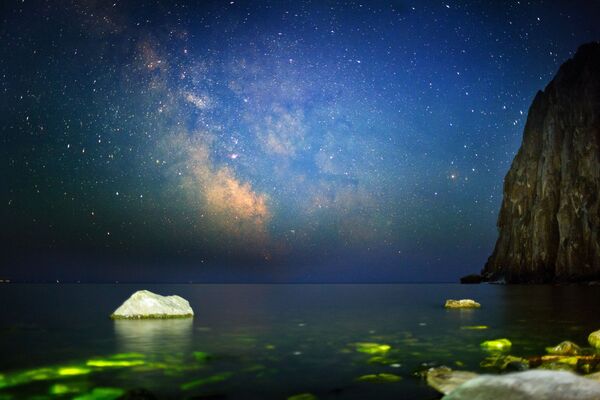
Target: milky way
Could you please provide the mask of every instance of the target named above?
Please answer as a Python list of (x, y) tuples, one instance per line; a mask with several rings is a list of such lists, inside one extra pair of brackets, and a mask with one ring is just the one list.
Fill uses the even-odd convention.
[(83, 1), (63, 4), (21, 1), (2, 5), (0, 77), (2, 132), (3, 261), (0, 274), (25, 279), (160, 279), (165, 280), (324, 281), (447, 280), (481, 268), (494, 243), (503, 179), (518, 148), (530, 101), (583, 42), (600, 39), (600, 4), (591, 2), (471, 2), (467, 1), (285, 2), (115, 2)]

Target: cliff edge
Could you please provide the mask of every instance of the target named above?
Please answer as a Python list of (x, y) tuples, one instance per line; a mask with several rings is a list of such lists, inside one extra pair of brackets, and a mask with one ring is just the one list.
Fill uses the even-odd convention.
[(487, 280), (503, 279), (510, 283), (527, 282), (531, 283), (600, 280), (600, 41), (581, 45), (573, 58), (563, 64), (554, 78), (543, 91), (538, 92), (529, 110), (521, 146), (504, 181), (503, 199), (498, 219), (499, 237), (482, 273)]

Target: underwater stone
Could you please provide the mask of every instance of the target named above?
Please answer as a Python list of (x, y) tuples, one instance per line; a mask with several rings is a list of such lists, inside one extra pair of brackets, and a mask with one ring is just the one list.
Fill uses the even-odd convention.
[(427, 384), (439, 392), (445, 394), (449, 393), (456, 388), (467, 381), (480, 375), (467, 371), (455, 371), (447, 367), (439, 367), (437, 368), (430, 368), (427, 372), (426, 378)]
[(363, 353), (375, 355), (378, 354), (384, 354), (388, 352), (391, 348), (391, 346), (384, 344), (369, 342), (360, 342), (355, 344), (356, 346), (356, 351)]
[(194, 313), (188, 301), (179, 296), (174, 295), (170, 296), (162, 296), (146, 290), (142, 290), (136, 292), (119, 307), (115, 311), (110, 317), (114, 319), (151, 319), (174, 318), (182, 318), (193, 317)]
[(509, 339), (504, 338), (500, 338), (502, 339), (491, 340), (485, 341), (481, 343), (481, 347), (485, 350), (487, 351), (498, 352), (509, 350), (511, 348), (512, 344)]
[(293, 395), (287, 398), (287, 400), (317, 400), (317, 397), (314, 395), (310, 393), (300, 393), (302, 394)]
[(91, 392), (72, 398), (75, 400), (115, 400), (121, 397), (125, 392), (124, 390), (119, 388), (105, 387), (96, 387)]
[(394, 374), (386, 373), (379, 373), (377, 374), (369, 374), (361, 376), (356, 380), (365, 382), (384, 383), (399, 382), (402, 378), (399, 376)]
[(572, 342), (568, 341), (564, 341), (556, 346), (552, 347), (547, 347), (546, 350), (549, 354), (560, 355), (576, 355), (581, 352), (581, 348), (576, 344)]
[(450, 300), (446, 300), (445, 307), (448, 308), (477, 308), (481, 307), (480, 303), (477, 302), (471, 299), (464, 299), (458, 300), (448, 299)]
[(596, 330), (598, 331), (593, 332), (588, 336), (588, 340), (589, 344), (595, 348), (600, 349), (600, 330)]
[(496, 368), (501, 370), (510, 371), (518, 371), (527, 370), (529, 367), (529, 361), (523, 358), (510, 355), (505, 355), (498, 352), (493, 352), (493, 355), (484, 359), (479, 365), (483, 368)]
[(443, 398), (443, 400), (495, 400), (500, 399), (523, 400), (555, 399), (568, 400), (596, 400), (600, 398), (600, 383), (591, 379), (587, 379), (565, 371), (530, 370), (530, 371), (512, 373), (501, 375), (483, 375), (468, 381), (458, 387)]

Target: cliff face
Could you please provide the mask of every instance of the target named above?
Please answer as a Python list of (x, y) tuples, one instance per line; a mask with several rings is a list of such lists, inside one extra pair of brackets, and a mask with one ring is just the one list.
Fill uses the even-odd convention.
[(543, 92), (538, 92), (530, 108), (520, 148), (505, 179), (503, 200), (498, 220), (499, 236), (493, 253), (484, 267), (483, 275), (492, 280), (505, 278), (507, 282), (542, 282), (600, 280), (600, 42), (581, 46), (574, 57), (562, 65), (557, 74)]

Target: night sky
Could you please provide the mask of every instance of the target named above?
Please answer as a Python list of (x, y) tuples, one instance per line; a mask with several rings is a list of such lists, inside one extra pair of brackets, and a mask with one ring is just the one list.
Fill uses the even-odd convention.
[(501, 200), (503, 179), (518, 148), (530, 102), (581, 44), (600, 39), (600, 1), (200, 1), (196, 2), (50, 1), (4, 1), (0, 5), (1, 252), (0, 278), (35, 280), (310, 282), (454, 281), (463, 274), (480, 271), (497, 238), (496, 220)]

